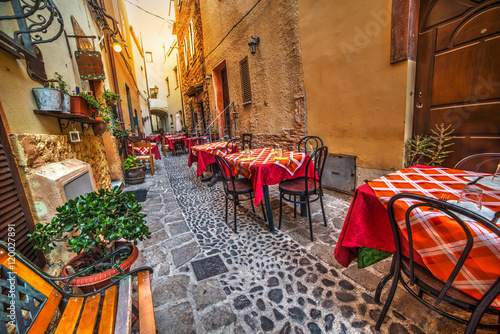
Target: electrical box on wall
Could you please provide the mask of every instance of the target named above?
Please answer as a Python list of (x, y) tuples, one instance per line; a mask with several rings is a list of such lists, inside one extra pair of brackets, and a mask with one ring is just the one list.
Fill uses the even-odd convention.
[(325, 166), (323, 173), (323, 181), (322, 183), (324, 188), (341, 192), (351, 194), (353, 194), (356, 187), (356, 157), (352, 156), (337, 154), (329, 154), (326, 159)]

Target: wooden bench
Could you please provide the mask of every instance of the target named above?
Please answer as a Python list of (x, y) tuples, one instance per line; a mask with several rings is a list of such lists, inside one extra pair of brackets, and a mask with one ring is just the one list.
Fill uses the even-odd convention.
[[(64, 334), (73, 333), (82, 334), (86, 333), (125, 334), (131, 333), (133, 315), (138, 316), (139, 320), (139, 334), (155, 334), (156, 330), (154, 318), (150, 276), (152, 269), (147, 267), (139, 268), (127, 274), (122, 274), (119, 279), (107, 286), (91, 293), (80, 295), (71, 293), (68, 289), (71, 279), (81, 273), (76, 273), (66, 278), (54, 277), (46, 274), (23, 256), (8, 248), (7, 244), (0, 241), (0, 284), (2, 292), (0, 299), (2, 308), (0, 314), (0, 334), (11, 333), (15, 325), (18, 334), (32, 334), (45, 333), (58, 308), (62, 314), (56, 322), (57, 326), (55, 334)], [(138, 280), (138, 311), (132, 302), (132, 280), (135, 276)], [(66, 282), (64, 290), (55, 282)]]

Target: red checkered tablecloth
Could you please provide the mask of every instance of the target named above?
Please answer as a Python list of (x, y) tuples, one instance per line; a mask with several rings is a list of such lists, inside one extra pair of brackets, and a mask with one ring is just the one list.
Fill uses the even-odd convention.
[(251, 166), (258, 164), (266, 164), (270, 163), (275, 164), (283, 168), (292, 176), (298, 168), (300, 168), (306, 159), (306, 154), (297, 152), (287, 151), (283, 152), (283, 156), (288, 159), (275, 160), (276, 156), (276, 151), (270, 148), (260, 148), (252, 150), (252, 156), (253, 160), (248, 160), (245, 158), (245, 154), (239, 153), (234, 153), (226, 156), (225, 159), (234, 166), (237, 172), (247, 178), (252, 177)]
[[(466, 235), (453, 219), (439, 212), (418, 208), (414, 212), (410, 219), (414, 244), (415, 248), (420, 255), (427, 268), (439, 279), (446, 280), (449, 276), (459, 258), (466, 241)], [(449, 194), (449, 200), (456, 200), (471, 176), (477, 176), (479, 173), (443, 168), (424, 169), (414, 168), (406, 168), (369, 182), (369, 184), (382, 204), (386, 207), (391, 197), (398, 193), (409, 192), (439, 199), (442, 194)], [(484, 294), (500, 275), (500, 239), (494, 234), (483, 228), (475, 222), (465, 220), (473, 235), (475, 245), (452, 286), (478, 299)], [(483, 206), (495, 212), (500, 211), (500, 190), (494, 190), (480, 184), (474, 185), (483, 190)], [(395, 215), (403, 235), (408, 239), (404, 215), (407, 209), (416, 202), (409, 200), (400, 200), (395, 203)], [(500, 297), (494, 301), (493, 306), (500, 307)]]

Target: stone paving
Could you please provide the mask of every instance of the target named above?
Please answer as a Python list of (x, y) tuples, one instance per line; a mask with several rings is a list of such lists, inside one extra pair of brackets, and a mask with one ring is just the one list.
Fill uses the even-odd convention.
[[(390, 263), (386, 260), (366, 269), (358, 269), (355, 264), (346, 269), (338, 264), (333, 256), (335, 244), (351, 200), (350, 196), (326, 191), (325, 204), (327, 227), (323, 226), (321, 212), (316, 204), (312, 205), (315, 242), (310, 242), (307, 218), (301, 217), (293, 218), (293, 210), (289, 205), (285, 208), (282, 228), (273, 234), (269, 232), (262, 217), (260, 206), (253, 213), (249, 201), (245, 201), (237, 210), (238, 234), (232, 233), (232, 207), (230, 203), (228, 225), (224, 221), (224, 204), (223, 191), (220, 183), (210, 189), (196, 177), (196, 167), (188, 168), (186, 155), (176, 157), (168, 155), (159, 162), (154, 177), (148, 175), (145, 183), (128, 187), (124, 190), (144, 188), (149, 190), (143, 207), (153, 237), (139, 244), (141, 256), (134, 266), (148, 265), (154, 268), (153, 283), (153, 295), (158, 333), (296, 333), (375, 333), (373, 328), (381, 307), (373, 302), (372, 295), (379, 280), (387, 272)], [(463, 327), (434, 314), (414, 300), (401, 287), (397, 294), (382, 329), (382, 333), (463, 333)], [(198, 282), (193, 268), (192, 262), (219, 256), (228, 271)], [(276, 228), (279, 215), (279, 199), (276, 186), (270, 186)]]

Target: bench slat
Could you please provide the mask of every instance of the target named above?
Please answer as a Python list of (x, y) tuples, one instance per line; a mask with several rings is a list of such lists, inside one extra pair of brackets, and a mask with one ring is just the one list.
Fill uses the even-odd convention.
[(106, 290), (104, 299), (103, 303), (101, 316), (99, 328), (99, 334), (113, 334), (116, 316), (116, 310), (118, 290), (118, 286), (114, 286)]
[(100, 293), (87, 297), (80, 321), (78, 327), (76, 334), (92, 334), (94, 330), (100, 302), (101, 297)]
[(140, 334), (155, 334), (156, 332), (153, 303), (151, 290), (150, 271), (144, 271), (139, 273), (138, 274), (138, 283), (139, 305), (139, 314)]
[[(28, 334), (35, 334), (44, 333), (48, 326), (62, 298), (62, 296), (57, 290), (53, 289), (48, 298), (44, 306), (40, 312), (29, 330)], [(24, 279), (26, 277), (20, 276)], [(41, 278), (37, 276), (36, 277)]]
[(73, 333), (83, 304), (84, 298), (70, 298), (62, 316), (60, 320), (55, 334), (62, 334)]
[(115, 329), (114, 334), (119, 334), (130, 333), (131, 328), (132, 300), (131, 291), (132, 293), (131, 283), (132, 283), (130, 279), (125, 279), (120, 281), (119, 286), (118, 301), (118, 305), (116, 313), (116, 318)]

